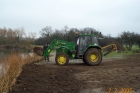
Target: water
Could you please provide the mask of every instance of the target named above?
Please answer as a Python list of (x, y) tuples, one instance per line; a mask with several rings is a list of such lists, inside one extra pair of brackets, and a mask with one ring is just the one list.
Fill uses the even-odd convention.
[(8, 55), (12, 53), (16, 53), (14, 52), (20, 53), (20, 57), (21, 55), (24, 59), (27, 55), (27, 54), (32, 55), (34, 53), (29, 53), (29, 51), (21, 49), (16, 50), (18, 49), (15, 50), (15, 49), (10, 50), (4, 49), (2, 50), (0, 50), (0, 76), (2, 73), (2, 62), (6, 59), (7, 55)]

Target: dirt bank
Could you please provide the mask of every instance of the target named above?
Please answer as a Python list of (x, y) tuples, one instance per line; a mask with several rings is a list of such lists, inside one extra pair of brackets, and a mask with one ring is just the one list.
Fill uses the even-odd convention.
[(31, 64), (24, 66), (23, 70), (21, 74), (18, 78), (16, 83), (13, 87), (13, 89), (10, 93), (105, 93), (109, 92), (110, 89), (112, 93), (116, 91), (120, 93), (122, 90), (126, 89), (131, 90), (132, 87), (133, 93), (140, 93), (139, 88), (140, 90), (140, 53), (139, 55), (135, 55), (131, 56), (126, 59), (122, 59), (116, 60), (117, 59), (107, 60), (103, 60), (103, 62), (98, 66), (86, 66), (82, 61), (78, 60), (71, 61), (71, 63), (67, 66), (59, 66), (54, 63), (54, 59), (53, 61), (52, 59), (50, 63), (44, 62), (36, 64)]

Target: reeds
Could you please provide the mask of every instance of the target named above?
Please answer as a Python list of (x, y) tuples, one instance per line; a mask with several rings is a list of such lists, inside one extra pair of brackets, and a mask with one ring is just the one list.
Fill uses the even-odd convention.
[(2, 64), (2, 73), (0, 77), (0, 93), (8, 93), (8, 91), (10, 91), (12, 87), (15, 83), (17, 78), (20, 74), (22, 70), (22, 67), (26, 64), (27, 64), (39, 61), (43, 59), (43, 57), (39, 56), (35, 54), (34, 53), (31, 57), (31, 55), (27, 55), (23, 57), (18, 53), (13, 53), (11, 54), (5, 58), (4, 62)]

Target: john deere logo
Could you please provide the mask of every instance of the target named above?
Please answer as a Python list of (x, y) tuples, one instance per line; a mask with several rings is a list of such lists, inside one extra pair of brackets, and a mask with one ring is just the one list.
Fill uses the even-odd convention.
[(50, 52), (50, 49), (47, 51)]
[(72, 57), (75, 57), (75, 54), (72, 54)]

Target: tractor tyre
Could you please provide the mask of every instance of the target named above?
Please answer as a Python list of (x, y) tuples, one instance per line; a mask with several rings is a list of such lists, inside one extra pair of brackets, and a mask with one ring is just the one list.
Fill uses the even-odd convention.
[(91, 48), (87, 50), (84, 56), (84, 59), (87, 64), (91, 66), (96, 66), (100, 64), (102, 60), (102, 55), (100, 50), (95, 48)]
[(68, 64), (69, 62), (69, 58), (67, 54), (65, 53), (60, 53), (56, 55), (55, 60), (56, 64), (62, 66), (64, 66)]

